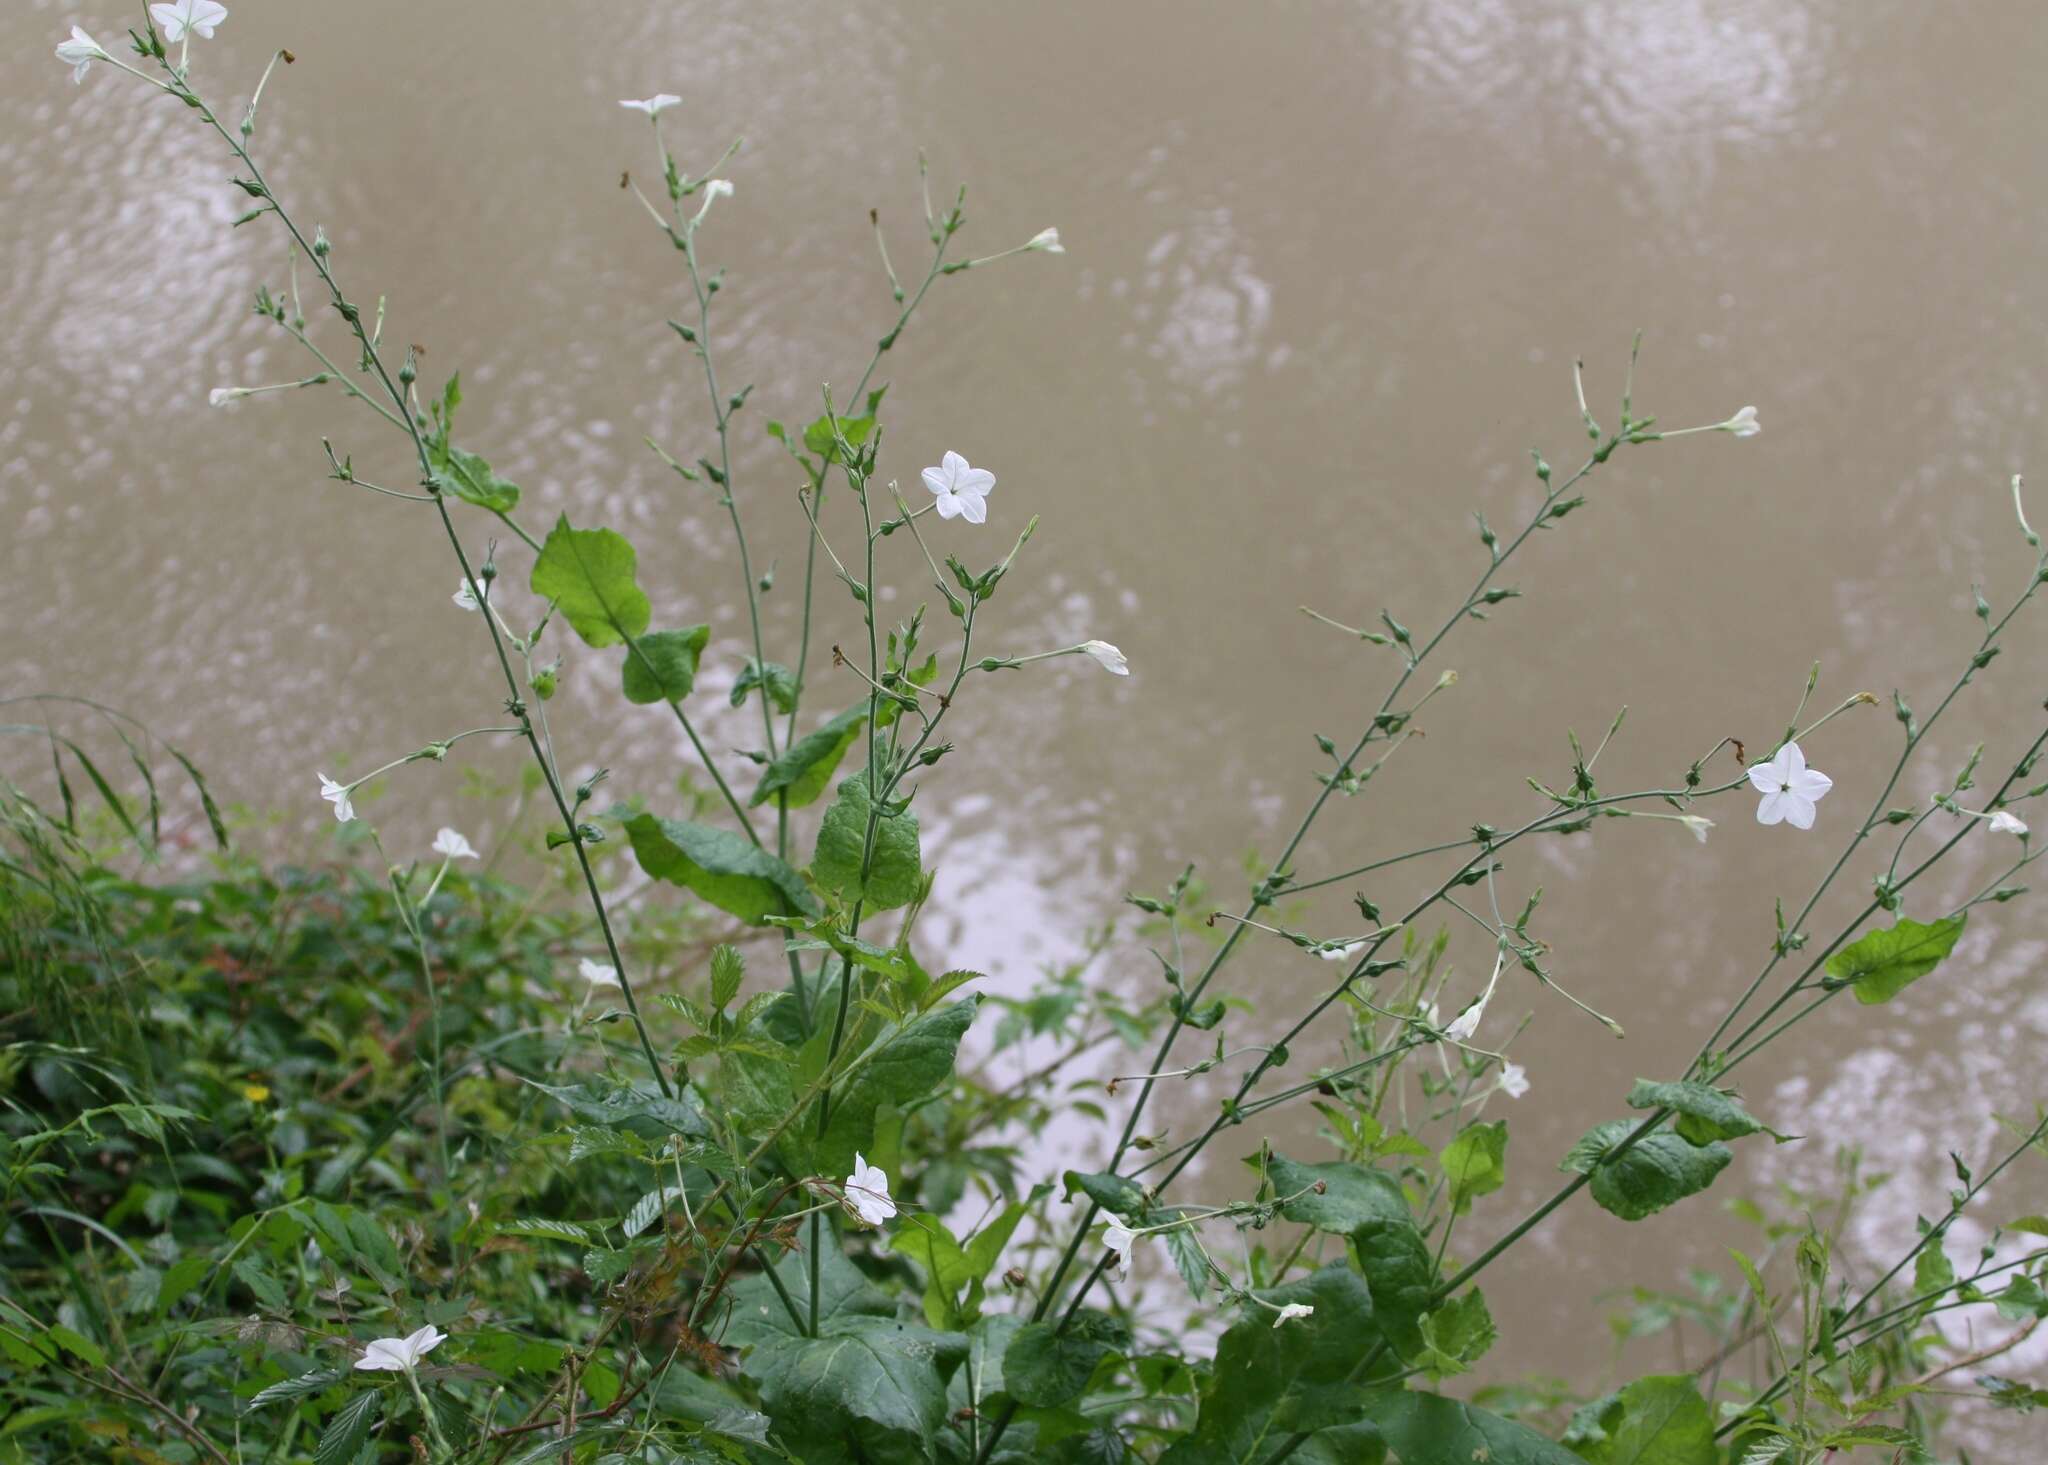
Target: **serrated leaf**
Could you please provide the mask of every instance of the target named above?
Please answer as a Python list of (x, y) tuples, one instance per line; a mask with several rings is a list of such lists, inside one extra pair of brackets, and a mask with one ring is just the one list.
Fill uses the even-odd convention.
[(492, 1228), (493, 1234), (531, 1238), (561, 1240), (585, 1246), (593, 1245), (598, 1238), (592, 1228), (568, 1221), (546, 1218), (518, 1218), (498, 1222)]
[(381, 1393), (374, 1388), (364, 1390), (339, 1409), (329, 1420), (320, 1437), (315, 1453), (316, 1465), (352, 1465), (378, 1419), (381, 1407)]
[(564, 514), (550, 532), (536, 560), (529, 580), (533, 593), (552, 602), (586, 644), (600, 648), (644, 635), (651, 615), (650, 603), (635, 581), (637, 557), (630, 543), (611, 529), (575, 530)]
[(322, 1391), (348, 1377), (348, 1370), (318, 1370), (270, 1385), (253, 1396), (244, 1407), (245, 1412), (253, 1413), (269, 1404), (297, 1398)]

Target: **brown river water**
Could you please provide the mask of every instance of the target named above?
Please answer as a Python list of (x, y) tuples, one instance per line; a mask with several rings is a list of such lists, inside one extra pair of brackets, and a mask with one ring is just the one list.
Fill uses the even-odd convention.
[[(1527, 450), (1575, 466), (1582, 449), (1570, 365), (1583, 354), (1596, 415), (1612, 419), (1634, 329), (1645, 332), (1636, 406), (1675, 428), (1758, 406), (1766, 431), (1626, 449), (1590, 482), (1588, 506), (1531, 545), (1505, 578), (1527, 595), (1455, 634), (1428, 669), (1461, 673), (1366, 795), (1333, 802), (1296, 861), (1306, 879), (1540, 811), (1524, 779), (1568, 777), (1567, 728), (1596, 740), (1623, 704), (1630, 718), (1599, 768), (1609, 790), (1665, 783), (1724, 734), (1768, 745), (1820, 660), (1819, 708), (1865, 688), (1884, 698), (1808, 741), (1836, 785), (1812, 834), (1755, 825), (1748, 793), (1716, 801), (1707, 845), (1640, 820), (1515, 849), (1501, 878), (1515, 906), (1538, 884), (1559, 980), (1628, 1029), (1623, 1043), (1524, 979), (1509, 984), (1487, 1034), (1534, 1015), (1514, 1046), (1534, 1092), (1510, 1105), (1509, 1182), (1460, 1233), (1466, 1255), (1555, 1185), (1554, 1161), (1641, 1076), (1673, 1075), (1767, 951), (1773, 898), (1802, 901), (1882, 785), (1897, 748), (1891, 689), (1931, 710), (1975, 644), (1971, 583), (2003, 604), (2029, 571), (2006, 481), (2029, 464), (2045, 470), (2048, 11), (1998, 0), (1558, 0), (1268, 4), (487, 4), (244, 0), (198, 62), (232, 118), (274, 46), (299, 57), (272, 81), (256, 142), (279, 191), (326, 231), (357, 298), (390, 297), (391, 338), (427, 346), (427, 381), (463, 370), (463, 440), (524, 486), (529, 526), (566, 511), (631, 536), (661, 624), (714, 623), (699, 699), (708, 743), (739, 782), (758, 717), (724, 708), (746, 627), (724, 514), (645, 452), (650, 435), (687, 460), (712, 449), (700, 377), (662, 322), (686, 306), (679, 262), (617, 185), (622, 168), (653, 179), (646, 123), (616, 99), (679, 92), (663, 129), (695, 168), (744, 133), (703, 251), (728, 271), (717, 335), (727, 390), (752, 381), (734, 468), (757, 552), (778, 574), (764, 611), (772, 649), (791, 645), (804, 544), (792, 473), (760, 426), (816, 416), (820, 383), (850, 384), (893, 314), (867, 221), (875, 207), (900, 272), (920, 269), (919, 148), (942, 196), (968, 181), (967, 252), (987, 255), (1057, 224), (1067, 248), (941, 280), (891, 357), (884, 473), (906, 484), (949, 447), (999, 475), (986, 530), (939, 525), (935, 538), (986, 563), (1037, 513), (1041, 528), (991, 611), (993, 650), (1022, 653), (1102, 636), (1130, 655), (1128, 681), (1075, 658), (976, 683), (954, 717), (955, 750), (919, 801), (940, 883), (924, 940), (1010, 992), (1191, 860), (1236, 910), (1248, 851), (1275, 852), (1315, 792), (1313, 730), (1348, 742), (1384, 692), (1394, 660), (1298, 613), (1435, 628), (1484, 563), (1470, 515), (1517, 526), (1538, 499)], [(76, 692), (120, 705), (194, 753), (225, 798), (282, 814), (252, 836), (300, 857), (332, 848), (314, 773), (365, 770), (434, 736), (492, 721), (501, 695), (429, 511), (327, 482), (322, 434), (371, 478), (410, 485), (395, 438), (330, 387), (208, 409), (209, 388), (291, 379), (310, 369), (246, 304), (286, 269), (275, 230), (226, 228), (245, 203), (191, 117), (101, 69), (75, 90), (49, 51), (74, 19), (111, 41), (120, 9), (13, 0), (0, 20), (0, 692)], [(1596, 1294), (1726, 1266), (1724, 1198), (1827, 1180), (1836, 1135), (1862, 1134), (1870, 1168), (1895, 1172), (1851, 1236), (1863, 1256), (1898, 1251), (1945, 1201), (1951, 1145), (1980, 1161), (2042, 1090), (2048, 905), (1985, 907), (1943, 973), (1883, 1009), (1836, 1003), (1744, 1074), (1750, 1105), (1802, 1144), (1752, 1147), (1681, 1214), (1630, 1227), (1576, 1201), (1487, 1279), (1505, 1337), (1484, 1378), (1543, 1371), (1584, 1383), (1702, 1359), (1661, 1339), (1617, 1363)], [(671, 721), (615, 699), (615, 656), (575, 652), (551, 716), (567, 762), (664, 801), (682, 749)], [(1952, 709), (1894, 801), (1925, 799), (1981, 739), (2000, 772), (2040, 727), (2048, 607), (2036, 607), (2001, 660)], [(463, 795), (456, 765), (510, 775), (517, 752), (477, 741), (441, 769), (407, 769), (363, 807), (399, 849), (454, 821), (481, 844), (504, 814)], [(1232, 1031), (1249, 1042), (1328, 984), (1328, 965), (1269, 941), (1231, 968), (1261, 1008)], [(1929, 919), (1991, 878), (1992, 840), (1975, 839), (1906, 904)], [(1158, 979), (1128, 920), (1097, 972), (1141, 995)], [(2039, 1162), (1980, 1209), (1985, 1225), (2048, 1205)], [(1814, 925), (1853, 912), (1886, 856), (1866, 845)], [(1239, 1192), (1231, 1135), (1192, 1186), (1217, 1201)], [(1426, 861), (1368, 888), (1396, 910), (1444, 869)], [(1460, 999), (1485, 975), (1486, 936), (1456, 931)], [(858, 683), (814, 659), (814, 708), (852, 702)], [(857, 635), (843, 596), (826, 595), (818, 646)], [(1338, 900), (1300, 918), (1332, 936), (1359, 929)], [(1181, 1091), (1160, 1112), (1181, 1132), (1213, 1111)], [(922, 592), (906, 558), (891, 616)], [(1308, 1146), (1306, 1113), (1275, 1132)]]

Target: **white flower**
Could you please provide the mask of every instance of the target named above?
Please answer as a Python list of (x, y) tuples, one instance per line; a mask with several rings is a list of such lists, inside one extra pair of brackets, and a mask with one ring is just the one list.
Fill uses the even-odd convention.
[(582, 958), (579, 963), (579, 973), (592, 988), (605, 987), (623, 988), (616, 967), (587, 958)]
[(1119, 676), (1129, 676), (1127, 657), (1115, 645), (1099, 640), (1091, 640), (1082, 644), (1079, 650), (1097, 661), (1106, 671)]
[(1023, 247), (1027, 250), (1061, 254), (1065, 252), (1056, 227), (1050, 227), (1039, 232)]
[(1103, 1244), (1117, 1256), (1117, 1276), (1121, 1279), (1128, 1276), (1131, 1263), (1131, 1255), (1137, 1236), (1121, 1220), (1113, 1218), (1104, 1233)]
[(1481, 999), (1462, 1011), (1445, 1030), (1447, 1036), (1459, 1042), (1468, 1041), (1475, 1033), (1486, 1007), (1486, 998)]
[(1741, 438), (1757, 435), (1761, 430), (1756, 406), (1745, 406), (1725, 422), (1719, 425), (1720, 429)]
[(434, 1326), (430, 1324), (403, 1338), (382, 1338), (370, 1341), (362, 1357), (353, 1365), (356, 1370), (410, 1372), (421, 1358), (448, 1338)]
[(878, 1226), (897, 1214), (897, 1208), (890, 1197), (888, 1177), (882, 1169), (869, 1165), (857, 1151), (853, 1173), (844, 1183), (845, 1198), (848, 1208), (865, 1223)]
[(1815, 820), (1815, 805), (1832, 788), (1832, 781), (1827, 776), (1807, 767), (1803, 753), (1795, 742), (1787, 742), (1768, 763), (1752, 765), (1748, 771), (1749, 780), (1763, 796), (1757, 812), (1758, 823), (1768, 825), (1787, 822), (1802, 830), (1811, 828)]
[(728, 179), (714, 178), (705, 182), (703, 201), (691, 222), (692, 229), (700, 225), (718, 198), (731, 196), (734, 192), (734, 185)]
[(637, 100), (623, 99), (619, 102), (620, 107), (641, 111), (651, 118), (658, 117), (660, 113), (680, 103), (681, 99), (678, 95), (663, 93), (649, 98)]
[(1689, 829), (1699, 843), (1705, 844), (1714, 825), (1713, 821), (1702, 816), (1688, 815), (1679, 817), (1679, 821)]
[(1351, 954), (1366, 944), (1363, 939), (1351, 941), (1328, 944), (1320, 948), (1317, 954), (1327, 961), (1341, 961), (1348, 960)]
[(438, 832), (432, 847), (435, 852), (451, 859), (459, 858), (478, 859), (478, 853), (461, 833), (449, 827), (443, 827)]
[(1313, 1305), (1293, 1303), (1280, 1306), (1273, 1325), (1276, 1329), (1288, 1321), (1311, 1316), (1315, 1310)]
[(960, 454), (949, 450), (943, 454), (941, 466), (924, 468), (921, 475), (926, 487), (935, 495), (937, 512), (945, 519), (964, 517), (969, 524), (985, 523), (987, 515), (985, 499), (995, 486), (996, 476), (986, 470), (972, 468)]
[(321, 783), (321, 796), (335, 804), (335, 818), (342, 823), (353, 819), (355, 815), (351, 800), (352, 786), (339, 783), (329, 779), (324, 773), (318, 775)]
[(243, 389), (223, 387), (216, 387), (210, 391), (208, 399), (209, 407), (221, 407), (233, 401), (246, 394)]
[(175, 0), (175, 3), (156, 3), (149, 7), (151, 17), (164, 28), (165, 40), (172, 43), (183, 42), (190, 33), (206, 39), (213, 38), (214, 27), (227, 17), (227, 8), (215, 0)]
[(1499, 1079), (1499, 1088), (1508, 1094), (1510, 1098), (1519, 1099), (1529, 1091), (1530, 1085), (1525, 1069), (1521, 1065), (1507, 1062), (1503, 1067)]
[(1430, 1027), (1436, 1027), (1440, 1025), (1440, 1014), (1438, 1006), (1435, 1002), (1430, 1002), (1419, 1010), (1418, 1015), (1419, 1019)]
[(2029, 831), (2027, 824), (2008, 811), (2000, 810), (1992, 815), (1989, 822), (1993, 832), (2012, 834), (2024, 838), (2028, 835)]
[(81, 28), (74, 24), (69, 39), (56, 46), (55, 53), (59, 60), (74, 68), (74, 83), (82, 84), (94, 59), (111, 59), (92, 37)]
[(477, 611), (481, 608), (478, 599), (472, 591), (470, 582), (465, 579), (459, 586), (452, 598), (454, 604), (467, 611)]

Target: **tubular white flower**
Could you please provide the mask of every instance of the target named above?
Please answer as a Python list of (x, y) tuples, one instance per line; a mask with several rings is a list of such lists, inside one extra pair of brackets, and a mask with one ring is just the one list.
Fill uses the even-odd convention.
[(1447, 1036), (1459, 1042), (1467, 1041), (1474, 1035), (1484, 1012), (1487, 1001), (1483, 998), (1461, 1012), (1445, 1030)]
[(701, 223), (717, 199), (732, 196), (735, 190), (731, 181), (721, 178), (712, 178), (705, 183), (703, 201), (691, 222), (692, 230)]
[(1077, 649), (1092, 658), (1107, 671), (1117, 676), (1129, 676), (1128, 658), (1115, 645), (1099, 640), (1089, 640)]
[(942, 519), (961, 517), (971, 524), (980, 525), (987, 519), (986, 498), (996, 484), (996, 476), (987, 470), (974, 468), (959, 453), (949, 450), (943, 454), (940, 465), (922, 470), (921, 477), (927, 489), (935, 495), (935, 506)]
[(1041, 231), (1023, 246), (1027, 250), (1058, 254), (1065, 253), (1057, 227), (1050, 227)]
[(174, 3), (156, 3), (149, 7), (151, 16), (164, 30), (164, 40), (175, 43), (186, 41), (188, 34), (211, 40), (216, 26), (228, 16), (227, 8), (215, 0), (174, 0)]
[(849, 1210), (866, 1224), (878, 1226), (897, 1214), (897, 1208), (890, 1196), (888, 1176), (881, 1168), (870, 1165), (857, 1151), (853, 1173), (844, 1181), (845, 1202)]
[(321, 783), (321, 796), (334, 804), (334, 811), (337, 821), (348, 822), (355, 817), (351, 799), (352, 787), (332, 780), (322, 773), (318, 775)]
[(1502, 1068), (1499, 1079), (1499, 1088), (1511, 1098), (1518, 1099), (1529, 1093), (1530, 1085), (1525, 1070), (1520, 1064), (1506, 1063)]
[(461, 833), (450, 827), (442, 827), (437, 834), (432, 847), (435, 852), (449, 859), (463, 858), (478, 859), (478, 853)]
[(77, 25), (72, 25), (70, 39), (59, 43), (54, 52), (58, 59), (73, 68), (73, 81), (81, 85), (87, 74), (91, 61), (112, 59), (90, 35)]
[(454, 604), (467, 611), (475, 612), (481, 609), (480, 603), (472, 591), (470, 581), (464, 580), (451, 598)]
[(1309, 1317), (1315, 1312), (1314, 1305), (1293, 1303), (1280, 1306), (1273, 1325), (1276, 1329), (1291, 1320)]
[(1137, 1236), (1118, 1218), (1112, 1218), (1103, 1235), (1103, 1245), (1117, 1256), (1117, 1275), (1120, 1280), (1129, 1276), (1132, 1252)]
[(623, 984), (615, 967), (586, 957), (579, 960), (579, 973), (592, 988), (607, 987), (622, 988)]
[(1758, 434), (1762, 430), (1756, 407), (1748, 404), (1719, 426), (1721, 430), (1726, 431), (1739, 438), (1747, 438)]
[(2027, 837), (2029, 832), (2028, 825), (2016, 816), (2005, 810), (2000, 810), (1990, 815), (1989, 826), (1994, 832), (2010, 834), (2023, 838)]
[(359, 1371), (378, 1371), (411, 1372), (417, 1365), (420, 1359), (447, 1340), (447, 1335), (430, 1324), (402, 1338), (382, 1338), (371, 1341), (353, 1367)]
[(1787, 742), (1769, 762), (1750, 766), (1747, 774), (1753, 786), (1762, 796), (1757, 815), (1758, 822), (1767, 826), (1787, 822), (1801, 830), (1810, 829), (1815, 822), (1817, 802), (1829, 792), (1833, 783), (1827, 776), (1807, 767), (1803, 753), (1795, 742)]
[(1694, 815), (1680, 816), (1679, 821), (1692, 833), (1698, 842), (1705, 844), (1714, 825), (1713, 821), (1702, 816)]
[(682, 99), (674, 94), (662, 93), (645, 99), (621, 99), (619, 105), (623, 108), (641, 111), (651, 119), (657, 117), (664, 111), (680, 103)]

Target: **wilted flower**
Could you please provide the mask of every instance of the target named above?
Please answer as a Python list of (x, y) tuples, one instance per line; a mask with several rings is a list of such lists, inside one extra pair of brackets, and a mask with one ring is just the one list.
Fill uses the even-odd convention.
[(451, 598), (458, 607), (468, 611), (477, 611), (481, 609), (480, 603), (472, 590), (470, 582), (465, 578)]
[(662, 93), (649, 98), (636, 100), (622, 99), (619, 103), (620, 107), (641, 111), (651, 118), (657, 117), (665, 110), (680, 103), (681, 98), (673, 94)]
[(1467, 1041), (1474, 1035), (1484, 1012), (1487, 1000), (1483, 997), (1461, 1012), (1445, 1030), (1447, 1036), (1459, 1042)]
[(587, 958), (582, 958), (579, 962), (579, 973), (592, 988), (607, 987), (622, 988), (623, 984), (615, 967)]
[(370, 1341), (362, 1357), (353, 1365), (356, 1370), (375, 1371), (411, 1372), (421, 1358), (448, 1339), (435, 1325), (430, 1324), (403, 1338), (382, 1338)]
[(318, 775), (321, 783), (321, 796), (335, 804), (335, 818), (341, 822), (348, 822), (355, 817), (351, 800), (352, 786), (339, 783), (329, 779), (324, 773)]
[(1529, 1091), (1530, 1085), (1525, 1069), (1521, 1065), (1507, 1062), (1502, 1068), (1499, 1080), (1499, 1088), (1508, 1094), (1510, 1098), (1519, 1099)]
[(1693, 834), (1697, 841), (1703, 844), (1707, 842), (1708, 835), (1714, 826), (1714, 822), (1702, 816), (1694, 815), (1679, 816), (1679, 821)]
[(209, 407), (219, 407), (225, 405), (247, 394), (245, 389), (222, 387), (216, 387), (210, 391), (208, 399)]
[(1027, 250), (1059, 254), (1065, 252), (1056, 227), (1049, 227), (1039, 232), (1023, 247)]
[(449, 827), (443, 827), (438, 832), (432, 847), (435, 852), (449, 859), (461, 858), (476, 859), (480, 857), (463, 834)]
[(719, 178), (713, 178), (704, 183), (704, 199), (690, 224), (693, 229), (702, 222), (717, 199), (731, 196), (734, 192), (734, 186), (730, 180)]
[(73, 25), (69, 39), (56, 46), (55, 53), (59, 60), (74, 68), (74, 83), (82, 84), (94, 59), (111, 59), (92, 37), (78, 26)]
[(1763, 796), (1757, 812), (1758, 823), (1769, 825), (1786, 822), (1801, 830), (1811, 828), (1815, 820), (1816, 804), (1832, 788), (1832, 781), (1827, 776), (1807, 767), (1803, 753), (1795, 742), (1787, 742), (1768, 763), (1752, 765), (1748, 771), (1749, 780)]
[(1112, 1218), (1103, 1237), (1104, 1246), (1117, 1256), (1117, 1274), (1120, 1279), (1128, 1276), (1131, 1263), (1131, 1255), (1137, 1236), (1120, 1219)]
[(1289, 1303), (1280, 1307), (1272, 1327), (1277, 1328), (1290, 1320), (1309, 1317), (1315, 1310), (1312, 1304)]
[(1097, 661), (1106, 671), (1119, 676), (1129, 676), (1127, 657), (1115, 645), (1099, 640), (1091, 640), (1084, 643), (1079, 650)]
[(1991, 815), (1989, 825), (1994, 832), (2010, 834), (2024, 838), (2028, 835), (2029, 829), (2027, 824), (2008, 811), (2000, 810)]
[(985, 498), (995, 487), (996, 475), (986, 470), (973, 468), (959, 453), (949, 450), (943, 454), (941, 465), (922, 470), (921, 476), (925, 485), (935, 496), (937, 511), (943, 519), (963, 517), (971, 524), (983, 524), (987, 516)]
[(897, 1208), (890, 1196), (888, 1177), (882, 1169), (868, 1164), (857, 1151), (853, 1172), (844, 1183), (846, 1205), (860, 1219), (868, 1224), (878, 1226), (897, 1214)]
[(1740, 438), (1746, 438), (1758, 434), (1761, 430), (1756, 406), (1750, 405), (1743, 407), (1727, 421), (1719, 425), (1720, 429)]
[(1317, 954), (1327, 961), (1344, 961), (1349, 959), (1353, 953), (1366, 944), (1364, 939), (1326, 944), (1318, 948)]
[(190, 33), (206, 39), (213, 38), (214, 27), (227, 17), (227, 8), (215, 0), (175, 0), (175, 3), (157, 3), (149, 6), (151, 17), (164, 28), (165, 39), (172, 43), (184, 41)]

